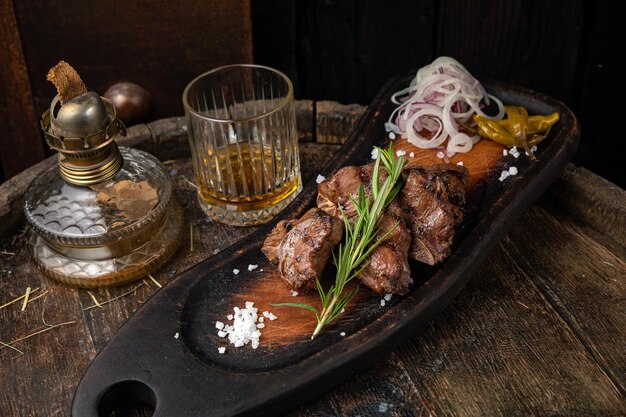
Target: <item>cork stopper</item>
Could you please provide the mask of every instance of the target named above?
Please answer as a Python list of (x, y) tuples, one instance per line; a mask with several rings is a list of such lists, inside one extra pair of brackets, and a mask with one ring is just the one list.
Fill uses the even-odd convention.
[(87, 92), (86, 86), (74, 68), (65, 61), (61, 61), (50, 69), (47, 75), (47, 80), (52, 82), (55, 86), (62, 105), (69, 100), (77, 96)]

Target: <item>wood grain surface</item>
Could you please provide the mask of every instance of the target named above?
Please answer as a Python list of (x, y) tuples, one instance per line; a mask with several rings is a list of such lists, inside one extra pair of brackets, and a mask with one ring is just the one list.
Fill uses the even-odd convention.
[(9, 178), (25, 168), (42, 160), (45, 156), (44, 145), (40, 135), (37, 117), (34, 110), (31, 86), (15, 14), (12, 0), (0, 0), (0, 63), (0, 85), (2, 89), (0, 96), (0, 119), (3, 125), (3, 131), (0, 141), (2, 149), (0, 153), (0, 169), (3, 173), (5, 178)]
[[(626, 414), (624, 342), (626, 338), (624, 300), (626, 293), (625, 241), (617, 241), (593, 227), (593, 212), (580, 213), (577, 204), (552, 205), (553, 195), (576, 188), (561, 180), (549, 191), (547, 197), (527, 213), (510, 232), (450, 308), (431, 323), (422, 335), (415, 337), (387, 357), (324, 396), (293, 411), (290, 416), (527, 416), (621, 416)], [(43, 332), (11, 345), (24, 354), (0, 345), (0, 416), (68, 416), (73, 391), (89, 362), (128, 317), (159, 288), (149, 279), (117, 288), (87, 291), (62, 287), (42, 277), (28, 258), (21, 223), (0, 238), (0, 305), (24, 294), (27, 286), (38, 289), (22, 313), (20, 301), (0, 310), (0, 341), (8, 343), (43, 330)], [(207, 220), (197, 205), (189, 160), (169, 161), (176, 198), (183, 204), (187, 221), (193, 226), (193, 251), (189, 233), (173, 261), (153, 276), (164, 286), (181, 271), (218, 252), (254, 230), (230, 227)], [(311, 180), (339, 146), (302, 142), (301, 151), (304, 181)], [(128, 410), (118, 415), (147, 416), (151, 413)], [(596, 205), (603, 206), (600, 192)], [(95, 307), (94, 296), (101, 306)]]

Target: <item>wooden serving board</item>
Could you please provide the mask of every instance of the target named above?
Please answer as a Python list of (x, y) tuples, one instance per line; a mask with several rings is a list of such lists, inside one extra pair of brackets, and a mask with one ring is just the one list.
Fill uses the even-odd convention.
[[(128, 403), (145, 403), (155, 407), (154, 416), (211, 416), (276, 415), (323, 392), (365, 367), (420, 329), (455, 298), (487, 255), (522, 212), (545, 191), (575, 152), (579, 137), (578, 124), (572, 112), (560, 102), (528, 90), (492, 82), (488, 89), (507, 104), (524, 105), (532, 115), (560, 112), (561, 119), (540, 147), (535, 162), (522, 154), (518, 159), (503, 155), (503, 146), (482, 139), (470, 153), (452, 157), (451, 163), (462, 161), (470, 172), (471, 193), (468, 214), (455, 239), (452, 256), (435, 268), (412, 262), (411, 269), (415, 284), (411, 292), (403, 297), (394, 297), (382, 307), (381, 297), (363, 288), (338, 321), (325, 329), (314, 341), (309, 340), (315, 321), (308, 311), (286, 307), (272, 307), (269, 303), (300, 302), (319, 304), (315, 293), (295, 298), (259, 250), (265, 237), (278, 220), (298, 217), (315, 204), (317, 184), (312, 181), (280, 216), (245, 240), (188, 270), (160, 291), (125, 324), (93, 361), (76, 390), (72, 411), (75, 417), (109, 416), (111, 410)], [(388, 82), (368, 108), (354, 134), (320, 174), (328, 177), (341, 166), (362, 164), (369, 161), (372, 147), (388, 141), (383, 125), (395, 106), (389, 101), (391, 94), (407, 85), (411, 77), (396, 77)], [(259, 348), (255, 351), (248, 346), (237, 349), (216, 335), (215, 321), (225, 321), (234, 306), (243, 307), (246, 301), (253, 301), (260, 311), (270, 310), (279, 318), (274, 321), (267, 320)], [(394, 148), (416, 153), (409, 163), (427, 165), (441, 163), (436, 150), (420, 150), (401, 139), (396, 139)], [(499, 173), (510, 166), (517, 166), (519, 174), (498, 182)], [(220, 346), (226, 346), (226, 354), (217, 353)], [(259, 265), (257, 269), (248, 271), (249, 264)], [(233, 268), (242, 271), (235, 276)]]

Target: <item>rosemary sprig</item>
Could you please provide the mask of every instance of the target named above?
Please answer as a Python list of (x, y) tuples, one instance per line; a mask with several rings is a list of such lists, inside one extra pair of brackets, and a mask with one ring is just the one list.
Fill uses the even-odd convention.
[[(317, 321), (317, 325), (311, 337), (313, 340), (325, 326), (336, 320), (343, 311), (348, 302), (355, 296), (358, 290), (358, 286), (344, 294), (345, 286), (359, 274), (369, 264), (369, 255), (394, 229), (390, 230), (383, 235), (377, 238), (379, 231), (378, 220), (383, 210), (400, 191), (403, 185), (401, 178), (401, 173), (406, 163), (402, 156), (396, 158), (391, 143), (388, 149), (377, 148), (378, 152), (372, 176), (371, 191), (371, 198), (366, 197), (363, 184), (360, 185), (356, 201), (353, 195), (350, 199), (357, 212), (357, 219), (351, 223), (340, 206), (345, 228), (345, 241), (339, 245), (337, 255), (333, 254), (333, 259), (337, 269), (335, 282), (326, 292), (317, 279), (316, 286), (321, 302), (321, 311), (309, 304), (289, 303), (271, 304), (278, 306), (288, 306), (306, 309), (314, 313)], [(384, 182), (380, 185), (380, 168), (381, 162), (388, 175)]]

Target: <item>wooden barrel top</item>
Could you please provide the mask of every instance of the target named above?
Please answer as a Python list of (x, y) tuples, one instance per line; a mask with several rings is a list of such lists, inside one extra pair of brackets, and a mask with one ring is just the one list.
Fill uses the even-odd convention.
[[(430, 324), (426, 331), (393, 351), (390, 355), (314, 401), (294, 410), (290, 416), (504, 416), (525, 415), (548, 416), (626, 416), (626, 202), (625, 191), (582, 168), (569, 165), (545, 196), (526, 213), (501, 242), (454, 303)], [(28, 256), (21, 199), (32, 178), (55, 161), (53, 156), (0, 185), (0, 416), (68, 416), (74, 390), (89, 362), (139, 306), (182, 271), (215, 254), (255, 229), (226, 226), (204, 217), (196, 201), (184, 119), (170, 118), (132, 127), (119, 144), (144, 149), (160, 158), (170, 171), (177, 200), (183, 204), (188, 227), (186, 239), (172, 261), (149, 279), (110, 289), (86, 290), (64, 287), (42, 276)], [(298, 101), (297, 106), (303, 181), (311, 180), (349, 134), (365, 108), (357, 105), (344, 106), (334, 102)], [(23, 312), (22, 299), (3, 307), (25, 293), (27, 286), (34, 290)], [(151, 415), (139, 412), (126, 415)]]

